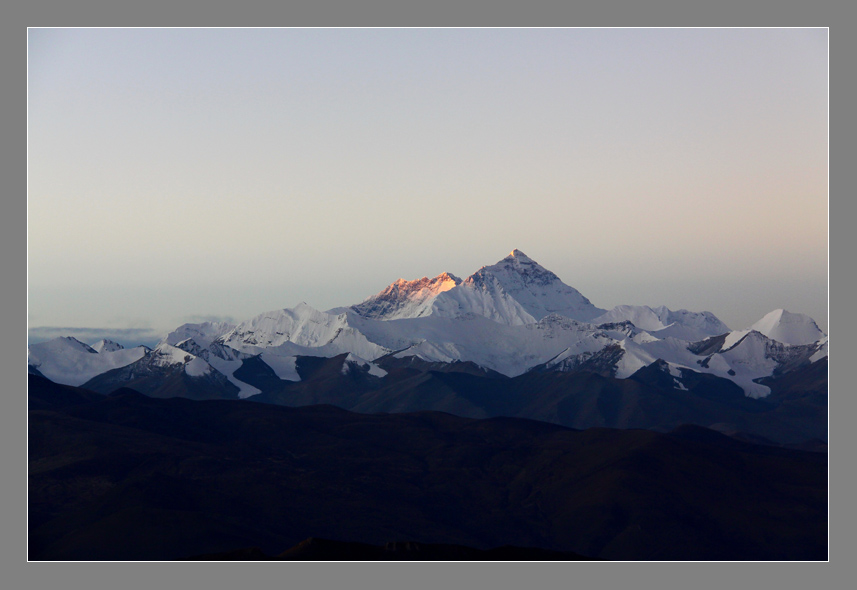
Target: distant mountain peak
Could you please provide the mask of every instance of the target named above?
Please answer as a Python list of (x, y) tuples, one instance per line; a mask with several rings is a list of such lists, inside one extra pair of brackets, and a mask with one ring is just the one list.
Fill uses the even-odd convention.
[(461, 279), (450, 273), (444, 272), (431, 279), (427, 277), (410, 281), (400, 278), (377, 294), (368, 298), (359, 304), (352, 306), (353, 310), (363, 317), (372, 318), (395, 319), (428, 315), (431, 311), (431, 304), (438, 295), (455, 287), (462, 283)]
[(515, 249), (508, 255), (499, 261), (498, 261), (497, 265), (506, 262), (516, 262), (519, 264), (533, 264), (537, 266), (540, 266), (536, 261), (521, 251), (517, 249)]
[(755, 330), (774, 340), (788, 344), (796, 345), (809, 344), (817, 341), (826, 336), (813, 319), (806, 315), (798, 313), (792, 313), (782, 309), (776, 309), (766, 315), (749, 328)]
[(145, 347), (129, 349), (119, 348), (115, 350), (106, 350), (98, 351), (72, 337), (60, 337), (52, 340), (28, 346), (28, 365), (38, 368), (41, 375), (57, 383), (76, 386), (81, 385), (94, 376), (111, 369), (132, 363), (145, 355)]
[(399, 279), (377, 294), (356, 305), (351, 306), (350, 310), (365, 318), (388, 320), (423, 317), (436, 314), (445, 317), (463, 317), (473, 313), (507, 325), (517, 325), (534, 323), (553, 312), (580, 321), (587, 321), (605, 311), (596, 307), (580, 293), (562, 282), (557, 275), (543, 267), (519, 249), (514, 249), (507, 256), (490, 266), (484, 266), (463, 280), (446, 271), (432, 279), (425, 277), (411, 281)]
[(122, 345), (112, 340), (106, 339), (102, 339), (90, 347), (98, 353), (105, 352), (111, 352), (124, 349)]
[(236, 326), (228, 322), (217, 322), (207, 321), (200, 323), (187, 323), (183, 324), (165, 336), (158, 344), (169, 344), (174, 346), (181, 342), (191, 338), (202, 348), (206, 348), (215, 340), (227, 333)]
[(56, 343), (56, 347), (64, 347), (89, 353), (96, 353), (98, 352), (85, 343), (71, 336), (62, 336), (47, 342)]
[[(473, 307), (475, 312), (500, 322), (515, 325), (535, 322), (549, 314), (554, 313), (580, 321), (588, 321), (606, 311), (596, 307), (578, 291), (564, 283), (558, 276), (516, 248), (509, 255), (492, 265), (482, 267), (462, 283), (462, 287), (473, 291), (472, 295), (459, 297), (458, 306), (443, 302), (444, 314), (455, 313), (457, 309), (472, 311), (467, 306)], [(444, 298), (450, 298), (456, 291), (450, 291)]]
[(556, 282), (562, 283), (558, 276), (545, 268), (522, 252), (516, 249), (507, 256), (493, 265), (483, 267), (466, 280), (478, 283), (487, 275), (496, 275), (505, 271), (520, 275), (524, 282), (546, 285)]

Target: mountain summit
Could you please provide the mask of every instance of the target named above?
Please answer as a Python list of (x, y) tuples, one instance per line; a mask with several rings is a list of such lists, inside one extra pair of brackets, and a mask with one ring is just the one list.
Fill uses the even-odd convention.
[(750, 329), (755, 330), (774, 340), (785, 343), (795, 345), (809, 344), (817, 341), (825, 335), (811, 317), (798, 313), (792, 313), (782, 309), (778, 309), (769, 313), (752, 325)]
[(565, 284), (552, 272), (544, 268), (520, 250), (516, 249), (494, 265), (482, 267), (463, 281), (448, 273), (444, 273), (433, 279), (424, 278), (414, 281), (398, 280), (379, 293), (349, 308), (364, 318), (388, 320), (423, 317), (430, 315), (445, 317), (458, 317), (470, 314), (480, 315), (503, 324), (514, 325), (532, 324), (553, 313), (581, 321), (587, 321), (607, 311), (596, 307), (577, 290)]
[(515, 309), (513, 302), (526, 313), (506, 316), (502, 313), (481, 314), (496, 320), (514, 325), (535, 322), (551, 314), (556, 314), (580, 321), (587, 321), (607, 311), (596, 307), (578, 291), (562, 282), (557, 275), (543, 267), (520, 250), (515, 249), (507, 256), (495, 264), (480, 269), (465, 280), (462, 286), (480, 293), (483, 302), (489, 296), (496, 310)]
[(426, 277), (416, 280), (410, 281), (399, 279), (377, 294), (368, 298), (359, 304), (352, 306), (353, 310), (363, 317), (375, 319), (396, 319), (422, 317), (431, 313), (433, 300), (441, 293), (449, 290), (462, 283), (461, 279), (449, 273), (445, 272), (432, 279)]

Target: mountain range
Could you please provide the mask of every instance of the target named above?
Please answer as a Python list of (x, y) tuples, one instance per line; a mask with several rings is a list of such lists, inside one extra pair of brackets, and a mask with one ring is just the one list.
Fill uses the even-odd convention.
[(267, 312), (238, 323), (212, 322), (184, 324), (166, 334), (154, 347), (125, 348), (106, 339), (89, 345), (68, 336), (28, 346), (28, 558), (32, 560), (295, 560), (299, 561), (530, 560), (827, 560), (828, 337), (810, 317), (780, 309), (739, 330), (730, 329), (711, 312), (631, 305), (602, 309), (517, 249), (501, 260), (463, 279), (448, 273), (409, 281), (402, 278), (357, 304), (322, 311), (305, 304)]
[[(193, 399), (242, 399), (286, 405), (324, 402), (359, 411), (443, 410), (474, 417), (509, 415), (541, 419), (576, 427), (603, 425), (668, 429), (685, 422), (743, 431), (792, 443), (801, 437), (826, 439), (826, 397), (827, 335), (806, 315), (776, 309), (749, 327), (733, 331), (712, 313), (633, 305), (603, 309), (522, 252), (516, 251), (462, 280), (450, 273), (408, 281), (401, 278), (358, 304), (321, 311), (302, 303), (293, 308), (266, 312), (236, 324), (209, 322), (182, 325), (163, 337), (157, 346), (126, 349), (107, 340), (89, 346), (68, 336), (28, 346), (28, 371), (63, 385), (81, 386), (105, 394), (125, 386), (154, 397), (185, 397)], [(805, 381), (813, 384), (785, 406), (782, 397)], [(802, 412), (812, 419), (794, 421), (793, 414)]]

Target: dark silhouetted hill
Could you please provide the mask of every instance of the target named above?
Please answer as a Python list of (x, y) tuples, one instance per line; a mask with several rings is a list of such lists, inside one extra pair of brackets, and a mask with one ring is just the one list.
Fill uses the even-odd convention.
[(580, 431), (539, 421), (510, 418), (470, 419), (444, 413), (358, 414), (328, 405), (294, 408), (234, 400), (154, 399), (129, 390), (98, 398), (89, 392), (47, 387), (32, 375), (29, 423), (29, 560), (172, 560), (251, 547), (273, 556), (310, 538), (385, 547), (392, 541), (474, 548), (483, 551), (505, 546), (528, 547), (614, 560), (825, 560), (827, 556), (827, 455), (743, 442), (697, 426), (685, 426), (670, 433), (631, 429), (592, 428)]

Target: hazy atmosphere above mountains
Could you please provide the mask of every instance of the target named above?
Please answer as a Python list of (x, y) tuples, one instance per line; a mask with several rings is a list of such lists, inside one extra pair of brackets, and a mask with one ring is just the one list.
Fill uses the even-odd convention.
[(28, 315), (31, 343), (67, 334), (89, 343), (106, 336), (125, 344), (155, 342), (182, 323), (222, 320), (237, 323), (269, 310), (292, 308), (303, 300), (318, 311), (357, 304), (399, 279), (412, 281), (449, 272), (449, 287), (519, 248), (603, 312), (619, 305), (667, 306), (670, 310), (711, 311), (734, 331), (748, 328), (774, 309), (807, 314), (827, 333), (828, 239), (828, 41), (826, 29), (210, 29), (31, 29), (28, 34)]

